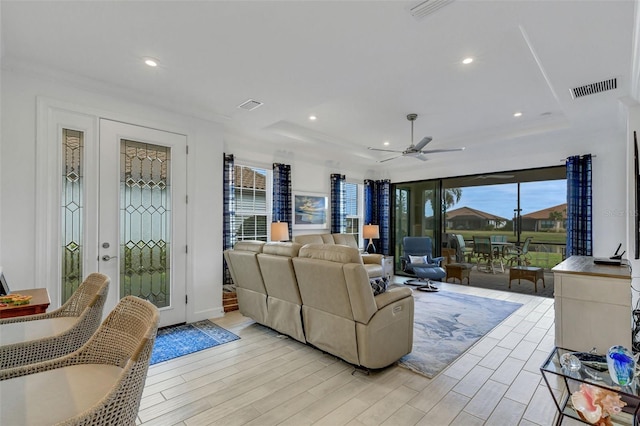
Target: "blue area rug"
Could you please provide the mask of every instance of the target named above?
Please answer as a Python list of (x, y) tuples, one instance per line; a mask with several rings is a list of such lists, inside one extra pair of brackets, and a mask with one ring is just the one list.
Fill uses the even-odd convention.
[(435, 293), (415, 294), (414, 339), (412, 352), (399, 360), (399, 365), (431, 378), (436, 375), (456, 359), (482, 337), (494, 328), (522, 305), (517, 303), (450, 292), (442, 291)]
[(207, 320), (197, 322), (159, 329), (156, 338), (153, 349), (150, 363), (151, 365), (212, 347), (239, 339), (240, 337)]

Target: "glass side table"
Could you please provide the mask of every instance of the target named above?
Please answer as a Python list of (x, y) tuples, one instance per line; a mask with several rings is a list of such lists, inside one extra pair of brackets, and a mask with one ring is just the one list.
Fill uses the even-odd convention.
[(556, 425), (561, 425), (564, 417), (569, 417), (587, 424), (593, 424), (580, 417), (579, 413), (573, 406), (571, 399), (573, 393), (579, 391), (581, 384), (586, 384), (610, 391), (620, 396), (621, 400), (626, 404), (619, 413), (612, 415), (609, 419), (612, 425), (638, 426), (640, 421), (640, 387), (637, 376), (628, 386), (619, 386), (611, 380), (608, 370), (600, 371), (587, 365), (583, 362), (578, 370), (571, 370), (567, 367), (562, 367), (561, 358), (564, 354), (571, 354), (577, 352), (564, 348), (556, 347), (540, 368), (541, 373), (558, 410)]

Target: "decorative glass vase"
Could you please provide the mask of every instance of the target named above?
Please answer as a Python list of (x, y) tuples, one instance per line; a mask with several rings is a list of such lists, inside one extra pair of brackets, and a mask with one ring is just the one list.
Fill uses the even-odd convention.
[(617, 345), (619, 346), (612, 346), (607, 353), (607, 364), (609, 373), (613, 382), (621, 386), (629, 385), (633, 381), (636, 365), (636, 360), (632, 354), (627, 348)]

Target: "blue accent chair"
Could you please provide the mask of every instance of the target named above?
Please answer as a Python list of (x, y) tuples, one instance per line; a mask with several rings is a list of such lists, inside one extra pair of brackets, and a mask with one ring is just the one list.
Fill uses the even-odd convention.
[[(417, 277), (417, 279), (407, 281), (406, 284), (417, 285), (419, 290), (424, 291), (438, 291), (439, 289), (432, 282), (432, 280), (439, 281), (446, 277), (446, 272), (440, 265), (443, 257), (432, 257), (432, 241), (430, 237), (403, 237), (403, 253), (401, 258), (403, 271), (408, 274)], [(420, 260), (415, 258), (420, 256)]]

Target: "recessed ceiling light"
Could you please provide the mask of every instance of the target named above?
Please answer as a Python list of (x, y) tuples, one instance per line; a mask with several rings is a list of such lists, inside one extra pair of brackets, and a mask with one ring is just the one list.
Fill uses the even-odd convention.
[(384, 146), (389, 146), (390, 144), (390, 142), (388, 141), (386, 141), (384, 142), (383, 143)]
[(310, 115), (309, 117), (310, 118), (308, 119), (313, 121), (317, 119), (318, 118), (314, 115)]
[(144, 61), (145, 64), (151, 67), (157, 67), (158, 65), (158, 61), (152, 58), (146, 58)]
[(472, 63), (474, 59), (470, 57), (466, 57), (468, 58), (463, 59), (462, 63), (464, 64), (468, 64)]
[(515, 112), (513, 115), (514, 117), (518, 117), (522, 116), (522, 112)]

